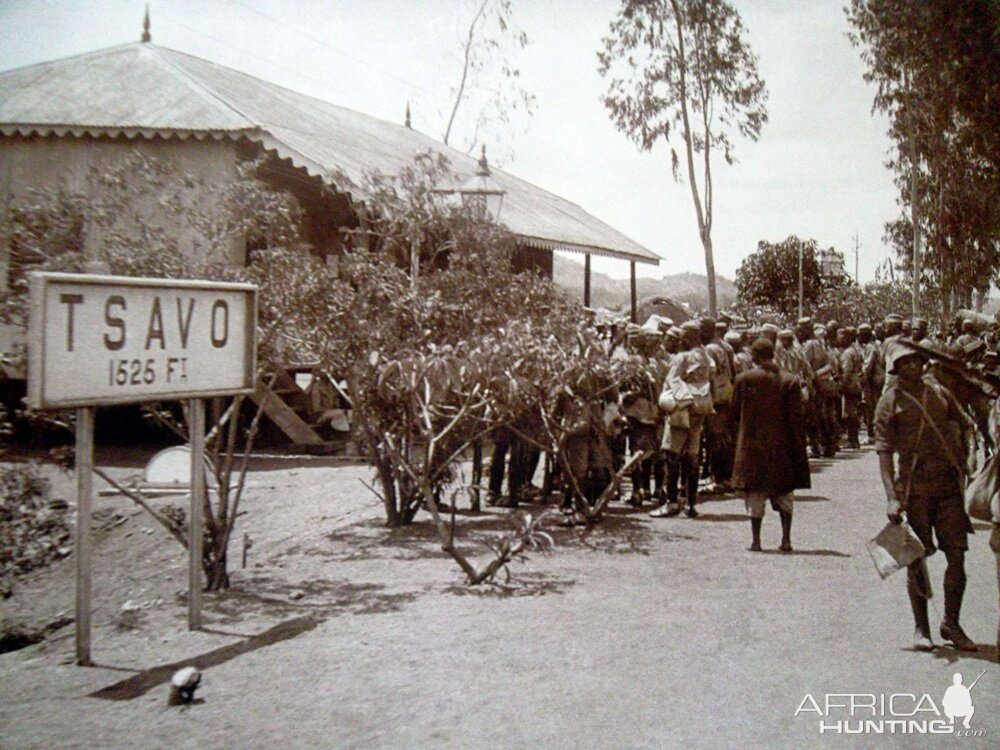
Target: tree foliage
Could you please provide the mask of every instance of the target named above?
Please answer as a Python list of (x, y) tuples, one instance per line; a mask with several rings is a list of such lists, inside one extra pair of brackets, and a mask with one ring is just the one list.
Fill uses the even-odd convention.
[[(734, 162), (734, 134), (757, 140), (767, 119), (765, 85), (757, 73), (757, 59), (745, 40), (745, 30), (738, 12), (725, 0), (624, 0), (598, 55), (598, 72), (610, 80), (603, 100), (615, 125), (645, 151), (651, 150), (661, 139), (671, 144), (681, 139), (699, 233), (705, 254), (710, 314), (715, 314), (717, 306), (712, 234), (714, 219), (712, 153), (721, 153), (727, 163)], [(671, 145), (672, 172), (676, 180), (682, 172), (677, 148)]]
[[(500, 389), (493, 380), (518, 360), (510, 342), (528, 348), (536, 338), (569, 341), (581, 324), (581, 311), (551, 282), (531, 273), (514, 274), (510, 263), (517, 243), (506, 229), (462, 206), (447, 205), (432, 199), (430, 189), (441, 180), (446, 163), (431, 155), (421, 155), (396, 178), (376, 173), (368, 175), (364, 189), (369, 196), (370, 225), (341, 264), (344, 283), (329, 298), (325, 314), (313, 314), (323, 362), (333, 371), (346, 374), (351, 385), (358, 438), (379, 469), (388, 523), (408, 523), (427, 496), (421, 481), (415, 483), (405, 467), (419, 446), (431, 441), (439, 426), (429, 415), (450, 415), (448, 433), (463, 447), (496, 424)], [(412, 473), (429, 476), (434, 491), (452, 479), (455, 461), (431, 457)], [(407, 274), (416, 256), (423, 258), (420, 275)]]
[(872, 324), (882, 321), (890, 313), (904, 314), (910, 308), (912, 289), (901, 281), (872, 281), (860, 286), (849, 280), (845, 283), (825, 288), (810, 313), (819, 321), (836, 320), (842, 324), (856, 326), (865, 322)]
[(803, 240), (793, 235), (778, 243), (772, 243), (764, 240), (758, 241), (757, 251), (745, 257), (736, 273), (737, 296), (738, 304), (744, 307), (765, 307), (779, 312), (787, 318), (797, 313), (799, 301), (799, 268), (800, 254), (802, 262), (803, 310), (810, 310), (823, 294), (824, 285), (818, 258), (818, 244), (814, 239)]
[[(368, 228), (357, 233), (341, 265), (343, 283), (313, 317), (323, 365), (348, 377), (353, 404), (355, 440), (376, 469), (377, 487), (389, 526), (408, 525), (424, 507), (430, 512), (440, 536), (442, 549), (455, 559), (471, 584), (489, 580), (511, 560), (535, 546), (545, 547), (538, 520), (522, 522), (507, 540), (494, 546), (492, 559), (480, 568), (471, 563), (441, 514), (445, 498), (455, 503), (475, 486), (463, 473), (467, 450), (495, 429), (506, 428), (556, 456), (573, 428), (571, 404), (587, 405), (598, 413), (631, 362), (611, 358), (585, 327), (582, 309), (547, 279), (532, 272), (515, 273), (511, 261), (517, 242), (507, 229), (471, 209), (435, 201), (429, 189), (440, 180), (448, 164), (431, 155), (422, 155), (397, 177), (369, 174), (362, 191), (370, 197)], [(414, 256), (421, 257), (420, 273), (412, 276)]]
[(934, 3), (915, 0), (853, 0), (845, 11), (852, 28), (851, 38), (866, 65), (865, 80), (876, 85), (874, 108), (888, 114), (895, 151), (889, 161), (900, 190), (899, 202), (910, 214), (887, 224), (887, 237), (892, 241), (912, 282), (913, 214), (927, 243), (922, 255), (921, 285), (930, 286), (930, 295), (939, 301), (944, 319), (953, 296), (967, 301), (972, 291), (987, 289), (1000, 269), (1000, 71), (1000, 6), (992, 0), (960, 0), (950, 3)]

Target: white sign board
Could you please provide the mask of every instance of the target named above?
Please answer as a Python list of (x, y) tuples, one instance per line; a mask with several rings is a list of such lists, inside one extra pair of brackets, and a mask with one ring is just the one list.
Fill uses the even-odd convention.
[(256, 287), (245, 284), (35, 272), (31, 277), (31, 311), (28, 347), (28, 402), (34, 410), (219, 396), (253, 392), (255, 373)]

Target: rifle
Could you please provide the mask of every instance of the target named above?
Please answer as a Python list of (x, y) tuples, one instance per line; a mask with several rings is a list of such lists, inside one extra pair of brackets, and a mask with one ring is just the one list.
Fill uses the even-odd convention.
[(982, 673), (977, 677), (969, 687), (968, 689), (971, 693), (971, 691), (982, 676), (985, 674), (986, 670), (984, 669)]

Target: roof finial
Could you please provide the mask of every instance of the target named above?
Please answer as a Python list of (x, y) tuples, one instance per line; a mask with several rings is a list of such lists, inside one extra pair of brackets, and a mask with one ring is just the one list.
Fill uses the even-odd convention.
[(145, 43), (151, 42), (150, 25), (149, 7), (147, 3), (145, 10), (143, 25), (143, 31), (141, 41)]
[(478, 162), (479, 169), (476, 174), (483, 175), (491, 175), (489, 168), (486, 156), (485, 149), (485, 144), (481, 144), (481, 156)]
[(410, 105), (408, 101), (406, 105), (405, 118), (405, 127), (411, 128), (411, 120)]

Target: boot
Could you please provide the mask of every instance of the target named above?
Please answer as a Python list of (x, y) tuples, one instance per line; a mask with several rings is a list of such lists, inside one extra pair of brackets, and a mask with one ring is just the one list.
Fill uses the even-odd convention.
[(792, 523), (792, 514), (786, 511), (779, 511), (779, 513), (782, 529), (782, 540), (779, 548), (781, 552), (792, 552), (792, 548), (790, 539), (790, 535)]
[(940, 630), (940, 634), (943, 639), (951, 642), (956, 649), (967, 652), (974, 652), (978, 650), (976, 645), (964, 632), (960, 625), (951, 623), (946, 620), (941, 623)]
[(653, 485), (655, 489), (654, 495), (657, 505), (662, 504), (665, 500), (666, 496), (665, 473), (665, 461), (658, 457), (653, 462)]
[(680, 459), (676, 454), (670, 453), (667, 458), (666, 503), (648, 514), (653, 517), (672, 517), (680, 514), (680, 507), (678, 502), (679, 492), (679, 483), (681, 471)]
[(954, 647), (961, 651), (977, 651), (976, 645), (964, 632), (959, 623), (959, 617), (964, 589), (964, 580), (962, 586), (950, 582), (945, 584), (944, 588), (945, 602), (945, 616), (940, 626), (940, 634), (943, 639), (951, 642)]
[(763, 518), (755, 518), (751, 517), (752, 544), (747, 550), (753, 552), (759, 552), (762, 550), (760, 538)]
[(690, 518), (694, 518), (698, 516), (698, 512), (695, 508), (698, 488), (698, 470), (695, 466), (688, 475), (687, 496), (687, 504), (686, 515)]
[(847, 427), (849, 447), (853, 449), (860, 449), (859, 430), (859, 421), (855, 418), (851, 418), (847, 420)]
[(931, 635), (926, 594), (927, 590), (926, 586), (920, 579), (923, 571), (908, 569), (907, 584), (908, 593), (915, 624), (915, 629), (913, 639), (913, 646), (916, 651), (931, 651), (934, 647)]

